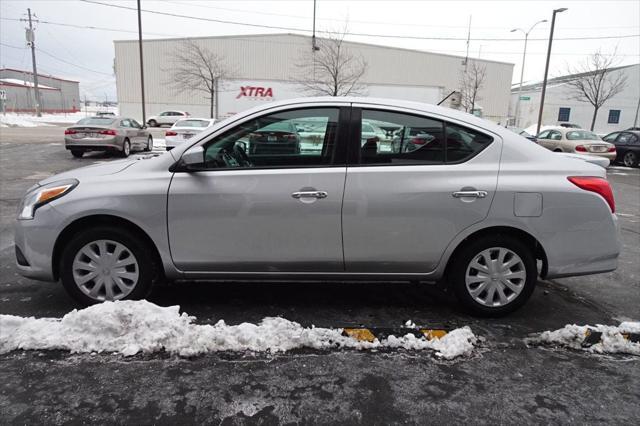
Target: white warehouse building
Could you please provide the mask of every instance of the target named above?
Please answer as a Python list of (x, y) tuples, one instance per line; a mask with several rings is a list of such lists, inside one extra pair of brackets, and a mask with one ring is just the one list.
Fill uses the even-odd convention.
[[(156, 39), (143, 41), (146, 117), (168, 110), (188, 111), (192, 116), (209, 117), (210, 107), (207, 93), (176, 89), (172, 81), (171, 65), (177, 51), (183, 48), (187, 40), (225, 58), (225, 65), (233, 70), (233, 74), (219, 84), (217, 112), (219, 118), (226, 117), (263, 103), (312, 95), (299, 83), (301, 59), (312, 56), (311, 37), (291, 34), (222, 36), (184, 39)], [(450, 55), (352, 42), (344, 42), (349, 51), (363, 59), (367, 66), (361, 82), (364, 87), (363, 96), (394, 98), (432, 103), (437, 103), (451, 92), (458, 89), (460, 77), (464, 69), (464, 58)], [(118, 99), (121, 115), (142, 118), (138, 40), (115, 41), (115, 70)], [(477, 103), (486, 119), (504, 123), (508, 114), (513, 64), (483, 60), (475, 60), (486, 67), (486, 75)]]
[[(639, 109), (640, 105), (640, 64), (612, 68), (611, 73), (623, 73), (627, 78), (625, 87), (623, 91), (610, 99), (599, 109), (594, 128), (594, 133), (605, 134), (618, 130), (626, 129), (635, 125), (640, 125)], [(545, 98), (545, 105), (543, 110), (542, 125), (554, 125), (566, 122), (576, 124), (586, 129), (590, 129), (594, 108), (589, 102), (582, 102), (575, 99), (573, 89), (567, 82), (578, 75), (567, 75), (548, 80)], [(531, 84), (523, 85), (520, 104), (520, 119), (517, 127), (526, 128), (536, 125), (538, 120), (542, 82)], [(515, 117), (516, 105), (519, 94), (519, 85), (513, 85), (510, 107), (511, 114)]]

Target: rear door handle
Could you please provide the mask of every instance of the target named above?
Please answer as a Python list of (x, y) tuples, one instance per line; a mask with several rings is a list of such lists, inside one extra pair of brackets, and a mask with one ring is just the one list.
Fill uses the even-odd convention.
[(484, 198), (488, 195), (487, 191), (480, 191), (475, 190), (471, 191), (461, 191), (453, 192), (452, 195), (455, 198), (464, 198), (468, 197), (479, 198)]
[(298, 191), (300, 192), (295, 192), (291, 194), (292, 197), (296, 199), (305, 198), (316, 198), (318, 199), (327, 198), (328, 194), (326, 191)]

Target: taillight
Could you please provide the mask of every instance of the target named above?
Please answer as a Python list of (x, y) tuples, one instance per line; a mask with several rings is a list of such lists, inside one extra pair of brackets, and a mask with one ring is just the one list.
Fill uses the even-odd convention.
[(103, 130), (99, 132), (99, 134), (104, 135), (109, 135), (113, 136), (117, 135), (117, 132), (114, 130), (109, 129), (107, 130)]
[(612, 146), (608, 148), (608, 152), (616, 152), (616, 147), (614, 146)]
[(575, 147), (575, 151), (578, 152), (587, 152), (587, 148), (586, 147), (582, 145), (579, 145)]
[(597, 193), (598, 194), (603, 197), (608, 204), (612, 212), (615, 213), (615, 202), (611, 186), (607, 180), (599, 177), (583, 176), (573, 176), (568, 178), (568, 180), (581, 189)]
[(76, 131), (71, 129), (66, 129), (64, 133), (65, 135), (74, 134), (76, 133)]
[(169, 131), (171, 130), (167, 131), (166, 130), (165, 136), (177, 136), (177, 132), (173, 131)]

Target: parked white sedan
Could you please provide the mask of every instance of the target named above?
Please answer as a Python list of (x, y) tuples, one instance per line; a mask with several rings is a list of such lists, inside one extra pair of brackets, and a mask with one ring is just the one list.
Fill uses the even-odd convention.
[(574, 153), (578, 154), (602, 157), (612, 161), (616, 158), (616, 149), (615, 145), (604, 141), (594, 133), (587, 130), (561, 127), (555, 127), (546, 129), (537, 135), (538, 144), (550, 150), (555, 152)]
[(216, 123), (214, 119), (198, 118), (190, 118), (177, 121), (165, 134), (166, 149), (167, 151), (182, 143), (191, 139), (192, 137)]

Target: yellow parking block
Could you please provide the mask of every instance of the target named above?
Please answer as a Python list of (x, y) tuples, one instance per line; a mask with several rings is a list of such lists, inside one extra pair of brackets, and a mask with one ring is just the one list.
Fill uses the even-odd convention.
[(438, 339), (442, 338), (443, 337), (447, 334), (447, 330), (437, 329), (420, 329), (420, 332), (424, 335), (427, 340)]
[(377, 339), (372, 332), (368, 329), (364, 328), (343, 328), (343, 335), (353, 338), (359, 341), (373, 342)]

